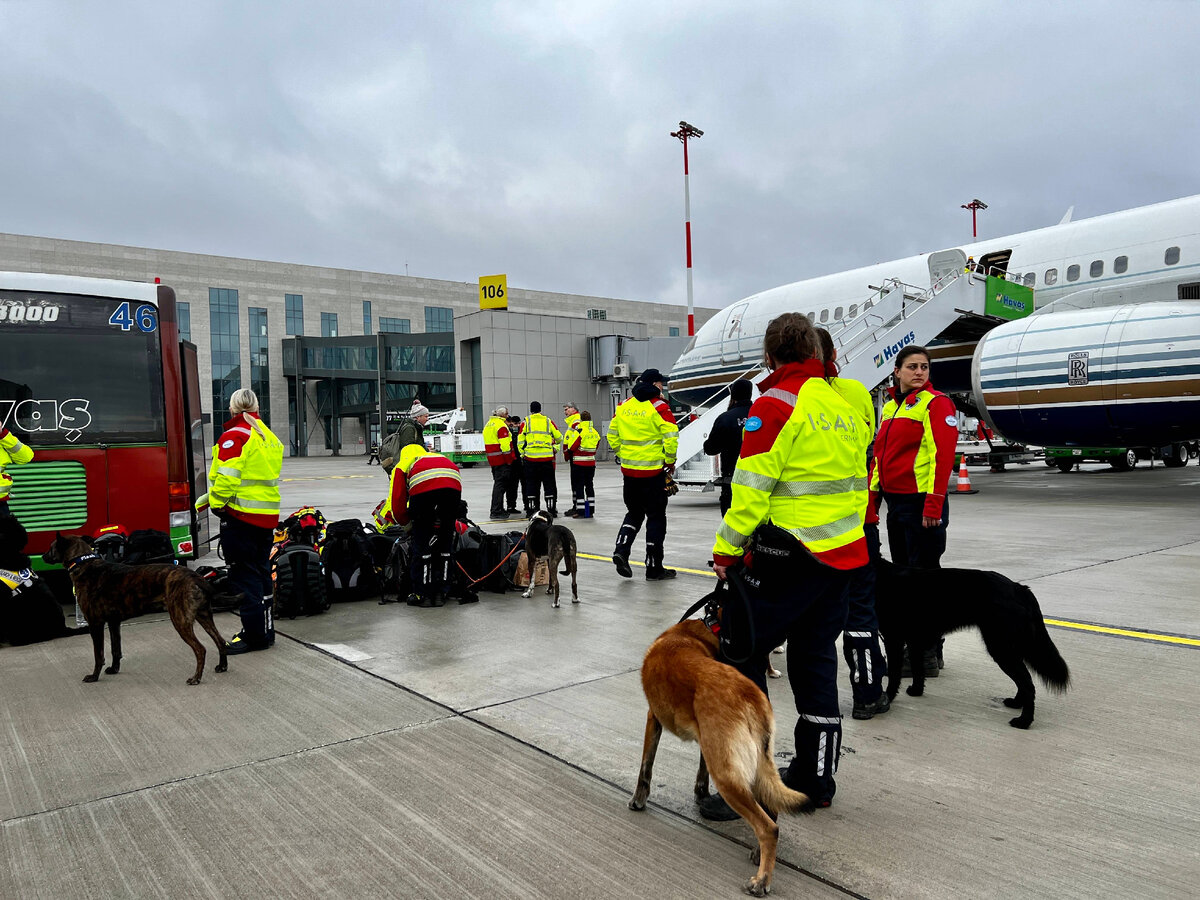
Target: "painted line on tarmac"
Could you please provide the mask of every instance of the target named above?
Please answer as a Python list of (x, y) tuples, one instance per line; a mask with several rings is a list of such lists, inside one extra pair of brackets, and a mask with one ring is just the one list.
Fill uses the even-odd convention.
[[(1102, 625), (1058, 619), (1044, 618), (1045, 623), (1052, 626), (1151, 642), (1165, 643), (1200, 648), (1200, 638), (1120, 628)], [(716, 577), (712, 570), (701, 570), (676, 566), (676, 571), (707, 577)], [(611, 563), (611, 557), (580, 552), (576, 555), (581, 558)], [(630, 565), (644, 567), (644, 563), (630, 560)]]
[(338, 475), (310, 476), (286, 478), (281, 479), (282, 482), (299, 482), (323, 480), (334, 480), (351, 479), (370, 478), (375, 477), (378, 473), (373, 474), (351, 475)]

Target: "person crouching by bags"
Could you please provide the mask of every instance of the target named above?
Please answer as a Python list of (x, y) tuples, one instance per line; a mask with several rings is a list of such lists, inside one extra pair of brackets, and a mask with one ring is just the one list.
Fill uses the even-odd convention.
[(457, 465), (446, 457), (429, 451), (422, 446), (412, 444), (402, 448), (392, 472), (390, 493), (375, 511), (376, 526), (381, 532), (389, 526), (411, 524), (412, 536), (410, 569), (413, 589), (407, 603), (424, 607), (443, 606), (452, 585), (450, 574), (455, 524), (462, 491), (461, 477)]
[[(787, 313), (769, 322), (764, 339), (765, 364), (774, 371), (759, 384), (763, 394), (752, 404), (732, 485), (732, 504), (717, 531), (713, 551), (714, 570), (723, 581), (742, 561), (756, 531), (772, 532), (779, 539), (756, 540), (771, 552), (748, 560), (749, 572), (759, 581), (769, 614), (755, 624), (755, 650), (738, 668), (765, 692), (769, 652), (786, 638), (788, 645), (788, 675), (799, 715), (795, 730), (796, 757), (781, 775), (790, 787), (808, 794), (818, 806), (830, 806), (836, 787), (834, 779), (840, 746), (841, 724), (837, 692), (837, 639), (847, 619), (847, 588), (853, 572), (869, 563), (862, 518), (866, 502), (866, 448), (871, 436), (867, 422), (824, 380), (825, 371), (811, 323), (801, 314)], [(721, 819), (725, 801), (711, 798), (701, 803), (702, 815)]]
[(236, 654), (265, 649), (274, 644), (275, 637), (272, 613), (273, 591), (269, 558), (275, 529), (279, 522), (281, 501), (279, 487), (284, 446), (260, 419), (258, 398), (251, 389), (240, 389), (232, 393), (229, 408), (231, 417), (212, 452), (212, 461), (209, 477), (210, 490), (196, 502), (197, 512), (209, 508), (220, 520), (220, 541), (229, 572), (229, 584), (244, 596), (240, 612), (243, 629), (228, 642), (227, 653)]

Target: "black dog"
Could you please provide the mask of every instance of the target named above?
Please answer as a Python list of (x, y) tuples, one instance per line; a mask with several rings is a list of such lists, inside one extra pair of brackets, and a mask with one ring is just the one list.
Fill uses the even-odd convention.
[[(1027, 730), (1034, 719), (1035, 689), (1026, 664), (1035, 671), (1052, 691), (1063, 692), (1069, 684), (1069, 671), (1046, 629), (1037, 599), (1029, 588), (991, 571), (952, 568), (930, 569), (899, 567), (885, 560), (876, 561), (876, 610), (888, 660), (888, 696), (894, 700), (900, 686), (904, 644), (909, 645), (910, 659), (921, 661), (925, 649), (935, 647), (940, 636), (968, 628), (978, 628), (989, 655), (1017, 685), (1016, 695), (1003, 701), (1006, 706), (1022, 710), (1009, 724)], [(920, 664), (913, 666), (913, 684), (905, 690), (911, 697), (924, 694), (925, 671)]]
[(200, 683), (207, 653), (194, 634), (194, 624), (198, 622), (218, 646), (219, 659), (215, 672), (227, 671), (226, 643), (213, 621), (212, 602), (216, 595), (210, 582), (182, 566), (159, 564), (132, 566), (106, 562), (94, 553), (90, 539), (59, 534), (43, 557), (46, 562), (65, 566), (72, 581), (77, 601), (87, 621), (93, 642), (95, 667), (92, 673), (84, 677), (83, 682), (96, 682), (104, 663), (104, 625), (108, 625), (112, 648), (112, 665), (104, 670), (108, 674), (118, 674), (121, 660), (120, 621), (153, 610), (158, 603), (163, 604), (179, 636), (194, 650), (197, 670), (187, 682), (191, 686)]
[(559, 597), (560, 593), (557, 566), (561, 563), (567, 567), (560, 574), (571, 575), (572, 603), (578, 603), (576, 543), (573, 533), (565, 526), (554, 524), (548, 512), (539, 510), (531, 519), (526, 532), (526, 545), (529, 561), (530, 583), (523, 596), (530, 597), (534, 589), (534, 569), (537, 562), (543, 559), (547, 560), (549, 581), (546, 593), (553, 594), (552, 608), (560, 608)]
[(47, 584), (32, 571), (30, 558), (23, 552), (28, 538), (26, 530), (15, 517), (0, 517), (0, 641), (16, 645), (24, 645), (48, 640), (72, 633), (66, 626), (62, 608)]

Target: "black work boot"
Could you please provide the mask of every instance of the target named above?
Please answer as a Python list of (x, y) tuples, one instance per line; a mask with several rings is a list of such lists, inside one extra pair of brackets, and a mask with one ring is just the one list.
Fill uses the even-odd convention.
[(889, 711), (890, 707), (890, 699), (884, 690), (876, 701), (869, 703), (861, 703), (856, 700), (853, 705), (852, 714), (852, 718), (859, 720), (868, 720), (872, 718), (876, 715), (880, 715)]
[(627, 556), (618, 553), (614, 553), (612, 560), (616, 568), (618, 573), (621, 577), (628, 578), (632, 578), (632, 570)]
[(677, 574), (676, 570), (664, 568), (662, 561), (662, 554), (660, 550), (656, 549), (649, 552), (647, 556), (646, 580), (666, 580), (675, 578)]

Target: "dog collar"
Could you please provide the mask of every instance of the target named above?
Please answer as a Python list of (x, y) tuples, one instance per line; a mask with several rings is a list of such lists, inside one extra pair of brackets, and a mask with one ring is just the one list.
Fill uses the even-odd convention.
[(65, 568), (69, 571), (86, 561), (100, 559), (99, 555), (95, 553), (90, 553), (72, 559), (65, 563)]

